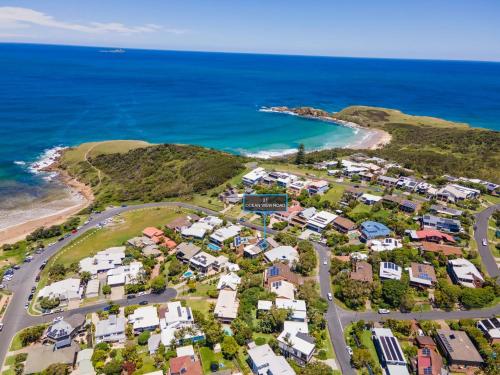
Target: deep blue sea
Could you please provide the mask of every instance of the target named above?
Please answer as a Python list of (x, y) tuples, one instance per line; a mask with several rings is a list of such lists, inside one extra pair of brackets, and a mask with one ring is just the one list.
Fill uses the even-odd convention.
[(30, 174), (21, 162), (32, 162), (45, 150), (58, 145), (69, 146), (88, 141), (112, 139), (140, 139), (149, 141), (198, 144), (238, 153), (253, 153), (292, 149), (302, 142), (309, 149), (350, 144), (356, 136), (352, 129), (284, 115), (259, 112), (261, 106), (311, 106), (336, 111), (350, 105), (359, 104), (396, 108), (412, 114), (436, 116), (485, 128), (500, 129), (500, 63), (314, 57), (137, 50), (128, 50), (124, 53), (103, 53), (101, 48), (38, 45), (0, 44), (0, 200), (7, 199), (10, 194), (25, 190), (38, 194), (40, 179)]

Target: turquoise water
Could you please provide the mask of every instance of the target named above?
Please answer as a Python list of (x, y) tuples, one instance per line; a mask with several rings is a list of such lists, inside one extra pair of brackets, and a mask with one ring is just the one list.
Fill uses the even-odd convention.
[(260, 107), (278, 105), (297, 106), (308, 105), (335, 111), (349, 105), (360, 104), (397, 108), (410, 113), (435, 116), (469, 123), (475, 126), (500, 129), (500, 64), (491, 63), (333, 58), (263, 55), (131, 50), (120, 54), (100, 52), (101, 48), (34, 45), (0, 44), (0, 173), (0, 200), (21, 192), (32, 195), (43, 194), (45, 184), (28, 172), (26, 166), (14, 161), (32, 162), (45, 150), (58, 145), (69, 146), (88, 141), (112, 139), (141, 139), (153, 142), (169, 142), (197, 144), (237, 153), (284, 152), (304, 143), (308, 150), (352, 143), (356, 137), (352, 129), (290, 116), (259, 112)]

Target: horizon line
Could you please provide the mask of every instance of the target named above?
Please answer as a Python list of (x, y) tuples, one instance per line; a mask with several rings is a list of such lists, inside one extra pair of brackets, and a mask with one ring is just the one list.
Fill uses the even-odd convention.
[(102, 48), (146, 51), (169, 52), (219, 54), (252, 55), (277, 56), (302, 57), (327, 58), (350, 59), (367, 59), (390, 60), (426, 61), (443, 62), (465, 62), (488, 63), (499, 64), (500, 60), (485, 60), (463, 59), (428, 58), (406, 57), (384, 57), (362, 56), (332, 55), (311, 54), (289, 53), (257, 52), (232, 51), (191, 50), (160, 48), (132, 47), (108, 46), (71, 44), (20, 42), (16, 42), (0, 41), (0, 45), (10, 44), (11, 45), (25, 45), (67, 47), (94, 48)]

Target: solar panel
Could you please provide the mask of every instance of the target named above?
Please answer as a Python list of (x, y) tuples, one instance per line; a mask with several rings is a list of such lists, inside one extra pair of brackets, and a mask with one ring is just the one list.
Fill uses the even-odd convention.
[(493, 329), (494, 327), (491, 321), (489, 320), (484, 320), (480, 322), (489, 330)]
[(389, 350), (388, 345), (386, 342), (386, 337), (380, 337), (380, 341), (382, 345), (383, 349), (384, 356), (386, 357), (386, 360), (391, 361), (392, 361), (392, 358), (391, 353)]
[(500, 320), (497, 318), (495, 318), (491, 320), (491, 322), (495, 327), (496, 328), (500, 328)]
[(432, 367), (430, 366), (431, 367), (424, 368), (424, 374), (427, 375), (432, 375)]
[(426, 347), (425, 346), (422, 350), (423, 355), (428, 356), (430, 355), (430, 349)]
[(393, 348), (394, 348), (395, 354), (397, 358), (399, 361), (403, 361), (404, 359), (402, 354), (399, 348), (399, 346), (395, 338), (393, 337), (389, 337), (390, 342)]

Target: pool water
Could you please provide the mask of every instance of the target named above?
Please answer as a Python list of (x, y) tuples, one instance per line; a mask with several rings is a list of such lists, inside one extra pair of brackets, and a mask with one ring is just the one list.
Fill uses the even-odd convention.
[(191, 271), (186, 271), (183, 275), (184, 278), (189, 278), (193, 276), (193, 272)]
[(219, 246), (212, 243), (209, 243), (208, 246), (209, 249), (213, 251), (219, 251), (222, 249)]

